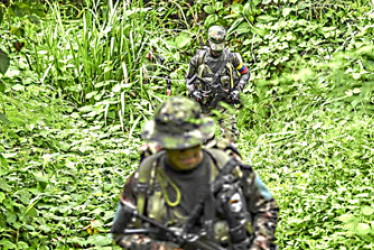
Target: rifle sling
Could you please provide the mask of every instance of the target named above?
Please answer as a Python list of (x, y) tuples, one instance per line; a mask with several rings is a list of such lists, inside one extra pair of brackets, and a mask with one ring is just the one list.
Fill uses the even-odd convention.
[(227, 48), (224, 52), (224, 54), (226, 57), (222, 64), (220, 66), (216, 73), (215, 73), (213, 78), (212, 83), (216, 84), (217, 81), (219, 77), (226, 65), (231, 59), (232, 54), (230, 52)]

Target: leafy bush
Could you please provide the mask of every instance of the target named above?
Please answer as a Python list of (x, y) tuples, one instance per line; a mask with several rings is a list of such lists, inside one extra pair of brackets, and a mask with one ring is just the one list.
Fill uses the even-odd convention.
[(281, 211), (277, 232), (280, 249), (372, 249), (374, 240), (373, 159), (373, 18), (371, 1), (326, 1), (268, 0), (230, 1), (93, 1), (88, 0), (29, 4), (12, 0), (9, 6), (1, 5), (2, 15), (0, 49), (11, 58), (9, 67), (1, 67), (0, 92), (0, 244), (3, 249), (49, 249), (82, 248), (111, 249), (107, 232), (113, 217), (119, 192), (126, 178), (138, 165), (137, 149), (142, 142), (138, 138), (141, 125), (149, 118), (157, 104), (165, 98), (166, 76), (171, 77), (174, 94), (185, 94), (184, 77), (188, 61), (200, 43), (204, 43), (206, 30), (211, 24), (220, 24), (228, 28), (228, 41), (233, 51), (241, 52), (252, 73), (252, 79), (243, 96), (244, 108), (238, 113), (238, 123), (241, 133), (238, 145), (246, 161), (252, 164), (270, 188), (280, 205)]

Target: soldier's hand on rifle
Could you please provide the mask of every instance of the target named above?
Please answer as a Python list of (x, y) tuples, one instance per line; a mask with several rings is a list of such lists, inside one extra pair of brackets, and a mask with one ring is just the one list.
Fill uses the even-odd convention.
[(239, 91), (237, 90), (235, 90), (231, 92), (229, 96), (230, 100), (235, 101), (239, 101)]
[(193, 98), (198, 101), (202, 100), (203, 98), (203, 94), (199, 91), (194, 91), (192, 94)]

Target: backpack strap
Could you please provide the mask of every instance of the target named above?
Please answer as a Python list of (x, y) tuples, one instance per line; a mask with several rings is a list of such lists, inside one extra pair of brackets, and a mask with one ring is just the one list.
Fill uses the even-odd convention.
[(212, 165), (211, 168), (211, 176), (210, 180), (211, 182), (215, 180), (216, 176), (221, 172), (221, 170), (226, 163), (229, 159), (229, 156), (222, 151), (222, 150), (214, 148), (210, 148), (208, 149), (204, 149), (204, 150), (211, 158), (213, 162), (214, 168)]
[(197, 66), (199, 66), (203, 64), (204, 62), (205, 64), (206, 55), (208, 51), (208, 47), (205, 46), (201, 49), (197, 50), (196, 55), (197, 53)]
[(227, 63), (231, 61), (232, 54), (229, 49), (230, 48), (226, 48), (223, 53), (224, 55), (224, 60), (214, 75), (212, 82), (215, 83), (218, 79), (220, 76), (224, 68), (226, 67)]
[(156, 177), (157, 171), (157, 166), (159, 165), (159, 161), (161, 157), (165, 152), (164, 151), (160, 151), (154, 155), (150, 156), (143, 161), (140, 166), (138, 171), (139, 175), (137, 185), (137, 212), (140, 214), (144, 214), (145, 207), (147, 195), (151, 193), (153, 185), (154, 185)]

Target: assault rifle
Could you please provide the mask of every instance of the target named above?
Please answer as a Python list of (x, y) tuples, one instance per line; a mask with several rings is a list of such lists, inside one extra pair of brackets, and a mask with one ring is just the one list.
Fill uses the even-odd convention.
[(121, 201), (122, 204), (126, 212), (129, 216), (133, 216), (147, 223), (151, 226), (149, 229), (145, 228), (137, 229), (127, 229), (119, 233), (128, 234), (155, 234), (164, 239), (168, 241), (176, 244), (181, 247), (185, 247), (189, 249), (204, 250), (224, 250), (226, 249), (214, 242), (204, 239), (204, 235), (192, 234), (181, 231), (174, 230), (165, 226), (162, 224), (148, 217), (138, 213), (136, 209), (132, 204), (127, 202)]
[[(187, 81), (187, 85), (194, 84), (196, 80), (198, 80), (204, 85), (206, 89), (210, 89), (207, 91), (201, 91), (201, 93), (204, 97), (209, 96), (213, 96), (213, 97), (210, 102), (206, 103), (206, 106), (211, 108), (215, 108), (221, 100), (222, 101), (229, 101), (227, 100), (230, 94), (230, 92), (225, 90), (219, 82), (215, 81), (209, 82), (201, 78), (197, 75), (196, 74), (193, 76)], [(239, 102), (239, 100), (232, 100), (235, 104), (235, 102)]]

